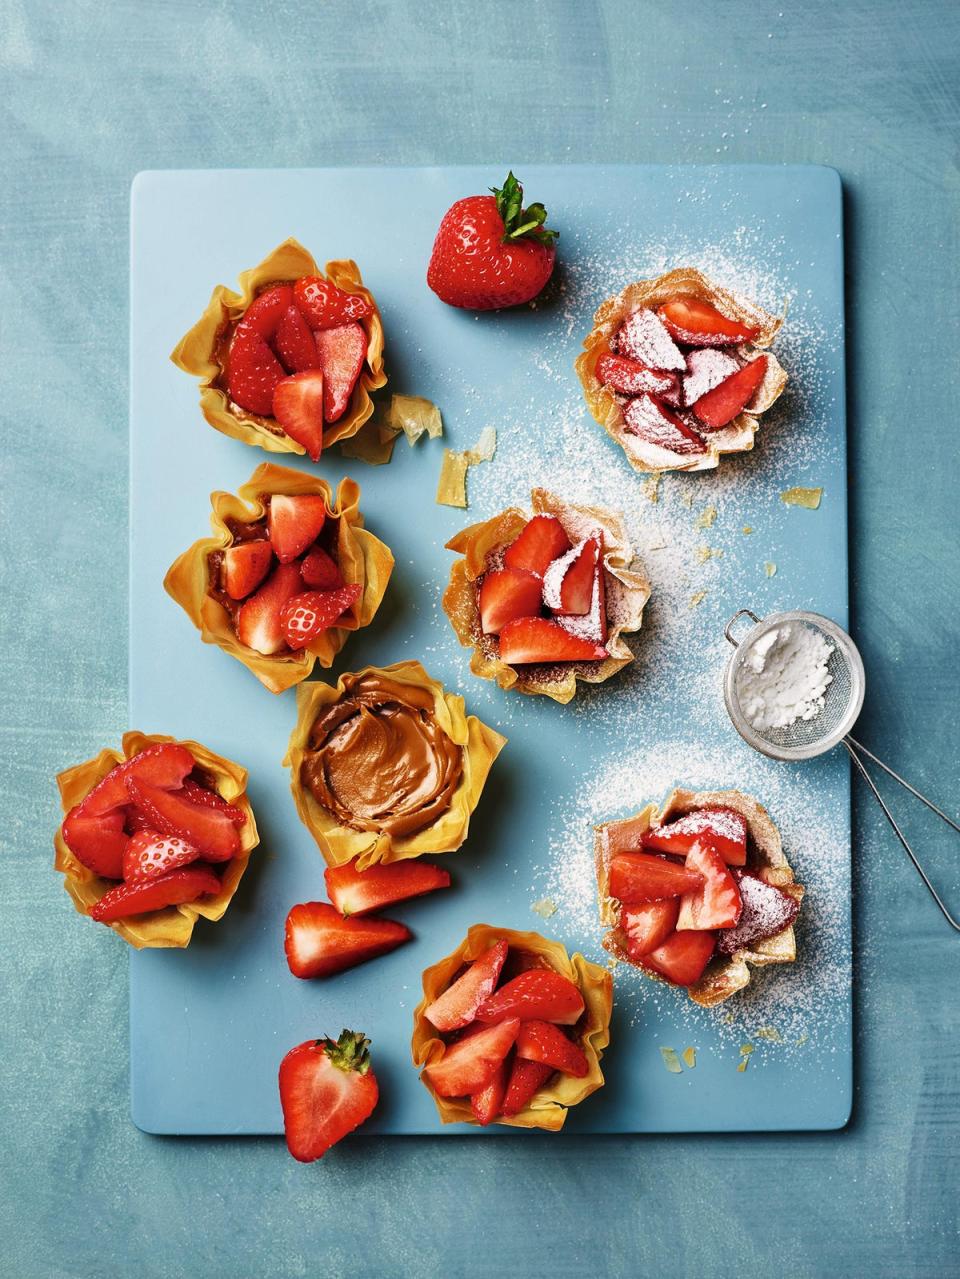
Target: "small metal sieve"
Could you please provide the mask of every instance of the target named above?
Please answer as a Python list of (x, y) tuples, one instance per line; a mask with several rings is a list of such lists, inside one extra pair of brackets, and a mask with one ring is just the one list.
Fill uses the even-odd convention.
[[(850, 735), (862, 708), (865, 692), (865, 675), (862, 659), (851, 637), (835, 623), (819, 614), (797, 610), (775, 613), (761, 619), (749, 609), (741, 609), (730, 618), (723, 633), (734, 649), (724, 674), (724, 698), (727, 712), (737, 732), (750, 746), (769, 757), (786, 762), (814, 758), (842, 744), (881, 807), (897, 837), (947, 921), (959, 933), (960, 923), (953, 917), (930, 880), (862, 761), (867, 758), (960, 834), (960, 825)], [(788, 623), (797, 623), (817, 631), (834, 647), (826, 666), (831, 679), (823, 694), (824, 706), (811, 719), (799, 719), (785, 727), (756, 729), (745, 716), (738, 694), (738, 677), (751, 647), (771, 630)], [(732, 628), (744, 616), (755, 624), (738, 639)]]

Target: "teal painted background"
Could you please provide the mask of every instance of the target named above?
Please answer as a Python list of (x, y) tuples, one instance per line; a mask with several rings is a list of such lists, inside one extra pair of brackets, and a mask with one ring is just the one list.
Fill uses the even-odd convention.
[[(1, 1), (0, 399), (5, 445), (0, 461), (4, 604), (0, 614), (2, 794), (0, 816), (0, 1273), (6, 1278), (338, 1275), (361, 1269), (373, 1276), (745, 1274), (959, 1275), (960, 949), (862, 792), (856, 806), (857, 1100), (849, 1129), (825, 1136), (362, 1141), (309, 1170), (293, 1164), (276, 1140), (182, 1141), (141, 1135), (128, 1119), (126, 948), (77, 920), (49, 865), (56, 770), (117, 738), (126, 725), (127, 229), (129, 180), (141, 168), (402, 163), (617, 161), (796, 161), (836, 165), (846, 190), (853, 621), (871, 681), (860, 736), (948, 805), (960, 803), (956, 602), (958, 597), (957, 445), (960, 8), (950, 3), (586, 3), (484, 4), (438, 3), (117, 4)], [(915, 811), (909, 824), (955, 897), (960, 888), (957, 847)]]

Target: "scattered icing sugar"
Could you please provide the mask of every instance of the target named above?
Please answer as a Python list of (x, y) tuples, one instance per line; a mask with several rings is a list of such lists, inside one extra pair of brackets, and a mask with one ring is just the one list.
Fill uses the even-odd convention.
[(616, 335), (617, 350), (642, 364), (658, 370), (684, 371), (686, 367), (685, 358), (659, 317), (651, 310), (642, 308), (629, 315)]
[(687, 371), (683, 381), (684, 404), (691, 405), (737, 371), (740, 367), (737, 361), (725, 351), (715, 348), (697, 348), (687, 354)]
[(627, 430), (647, 443), (666, 450), (675, 455), (685, 455), (705, 452), (705, 447), (696, 437), (690, 438), (682, 431), (657, 401), (648, 394), (644, 394), (639, 397), (629, 400), (624, 407), (624, 419)]
[(827, 664), (835, 649), (817, 629), (794, 622), (789, 622), (765, 632), (752, 643), (742, 659), (736, 680), (736, 690), (742, 711), (751, 725), (759, 731), (786, 727), (800, 720), (809, 721), (818, 716), (825, 704), (825, 692), (832, 680)]
[(561, 587), (567, 572), (579, 558), (586, 543), (586, 537), (563, 555), (551, 563), (544, 574), (543, 585), (543, 599), (548, 608), (553, 610), (558, 609), (562, 606), (561, 595)]

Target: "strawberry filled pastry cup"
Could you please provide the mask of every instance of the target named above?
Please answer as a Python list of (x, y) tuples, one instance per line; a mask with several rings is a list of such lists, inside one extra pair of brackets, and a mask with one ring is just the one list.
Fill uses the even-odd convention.
[(651, 587), (633, 554), (620, 515), (602, 509), (570, 504), (542, 488), (531, 493), (532, 515), (513, 507), (485, 522), (467, 527), (446, 545), (464, 557), (454, 564), (442, 604), (462, 646), (473, 648), (471, 671), (482, 678), (495, 680), (502, 689), (544, 695), (564, 704), (575, 696), (578, 680), (601, 684), (635, 659), (621, 635), (639, 630)]
[(112, 928), (135, 948), (187, 946), (198, 916), (218, 921), (225, 912), (259, 840), (254, 816), (246, 794), (247, 771), (196, 742), (132, 731), (123, 736), (121, 751), (104, 749), (96, 757), (61, 773), (57, 779), (65, 817), (55, 836), (55, 868), (64, 875), (65, 886), (78, 912)]
[(480, 924), (470, 928), (465, 940), (455, 951), (423, 973), (424, 998), (414, 1012), (413, 1063), (422, 1068), (421, 1079), (433, 1097), (443, 1123), (462, 1122), (485, 1126), (491, 1123), (553, 1131), (563, 1128), (568, 1110), (604, 1085), (599, 1062), (608, 1043), (612, 1003), (612, 974), (541, 935)]
[(623, 449), (632, 467), (639, 472), (690, 471), (716, 468), (722, 455), (752, 450), (760, 416), (781, 396), (788, 376), (769, 348), (784, 321), (743, 297), (716, 286), (696, 269), (682, 268), (655, 279), (635, 282), (601, 305), (575, 365), (592, 416)]
[(170, 357), (179, 368), (201, 379), (200, 407), (209, 424), (227, 435), (274, 452), (306, 453), (316, 461), (324, 447), (355, 435), (374, 412), (370, 392), (387, 384), (383, 364), (384, 337), (379, 311), (353, 260), (330, 261), (322, 273), (312, 255), (294, 239), (288, 239), (256, 266), (239, 274), (240, 293), (217, 285), (202, 317), (179, 343)]
[(693, 1002), (708, 1007), (719, 1004), (750, 983), (751, 967), (794, 962), (796, 955), (794, 924), (804, 894), (783, 852), (780, 836), (767, 811), (753, 798), (738, 791), (694, 792), (677, 788), (667, 798), (661, 810), (651, 803), (635, 816), (595, 827), (595, 852), (602, 923), (609, 928), (602, 945), (618, 959), (686, 989)]
[(213, 643), (243, 663), (271, 692), (278, 693), (307, 678), (316, 663), (328, 669), (350, 633), (369, 624), (379, 608), (395, 562), (389, 548), (365, 529), (359, 507), (360, 487), (350, 478), (341, 479), (335, 499), (326, 481), (295, 470), (264, 462), (235, 495), (220, 491), (211, 495), (213, 536), (197, 541), (174, 562), (164, 580), (165, 589), (190, 617), (205, 643)]

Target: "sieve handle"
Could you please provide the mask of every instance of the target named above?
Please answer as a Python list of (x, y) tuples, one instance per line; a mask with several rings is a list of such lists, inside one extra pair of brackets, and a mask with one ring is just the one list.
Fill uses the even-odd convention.
[(750, 618), (756, 626), (763, 620), (755, 614), (752, 610), (746, 608), (742, 608), (735, 613), (729, 620), (724, 630), (724, 635), (728, 642), (735, 648), (739, 647), (740, 642), (734, 636), (732, 632), (732, 628), (739, 618), (746, 616)]

